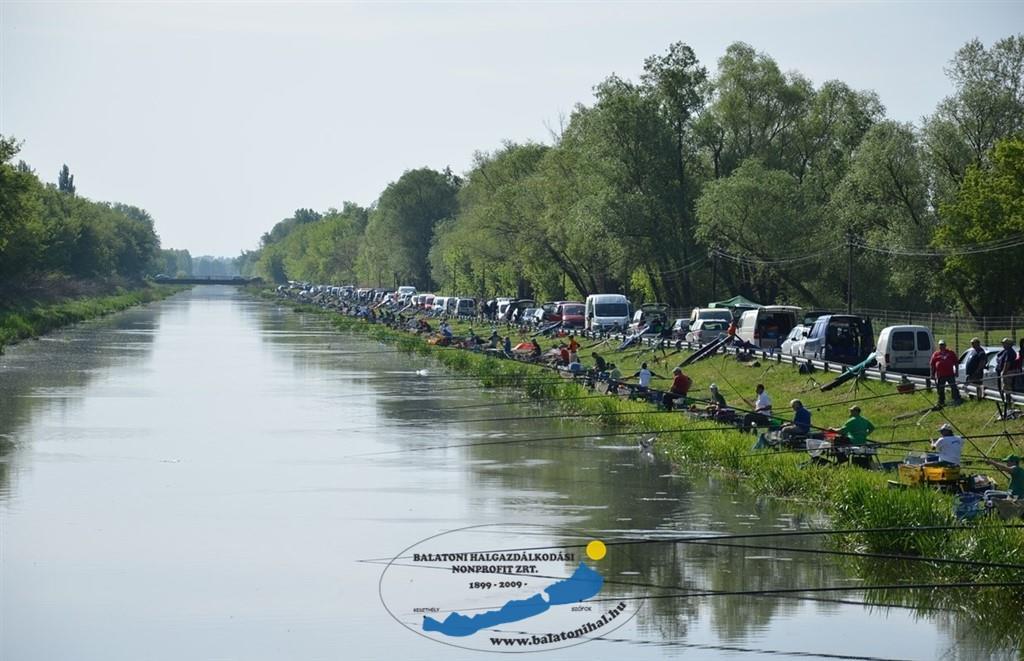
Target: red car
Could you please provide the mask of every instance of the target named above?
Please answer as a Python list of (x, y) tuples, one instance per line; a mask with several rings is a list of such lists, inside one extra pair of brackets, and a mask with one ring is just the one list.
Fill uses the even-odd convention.
[(555, 317), (562, 322), (563, 327), (568, 327), (583, 328), (585, 319), (585, 306), (582, 302), (568, 301), (560, 301), (555, 303)]

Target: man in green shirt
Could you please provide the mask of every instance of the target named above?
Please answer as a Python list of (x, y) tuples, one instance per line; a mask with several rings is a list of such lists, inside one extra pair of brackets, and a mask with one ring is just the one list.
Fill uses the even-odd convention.
[(1007, 475), (1009, 479), (1008, 491), (1017, 498), (1024, 499), (1024, 467), (1020, 467), (1020, 457), (1012, 454), (1006, 457), (1002, 462), (991, 460), (986, 460), (987, 462)]
[(860, 446), (864, 445), (869, 441), (868, 437), (875, 428), (871, 422), (861, 416), (861, 409), (857, 406), (852, 406), (849, 411), (851, 417), (845, 422), (841, 428), (835, 430), (843, 435), (849, 440), (852, 445)]

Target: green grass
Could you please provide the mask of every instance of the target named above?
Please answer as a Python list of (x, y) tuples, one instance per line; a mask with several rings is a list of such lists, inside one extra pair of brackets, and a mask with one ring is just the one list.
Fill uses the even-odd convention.
[(37, 304), (31, 301), (26, 301), (0, 310), (0, 353), (5, 345), (38, 336), (58, 328), (164, 298), (180, 291), (185, 288), (147, 286), (138, 289), (108, 296), (73, 299), (55, 303)]

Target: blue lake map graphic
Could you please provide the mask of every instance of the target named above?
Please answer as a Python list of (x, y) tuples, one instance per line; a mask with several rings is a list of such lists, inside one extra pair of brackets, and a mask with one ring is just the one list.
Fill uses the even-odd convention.
[(603, 586), (603, 577), (581, 561), (572, 576), (552, 584), (542, 591), (547, 594), (547, 599), (539, 593), (523, 600), (513, 600), (508, 602), (498, 610), (489, 611), (471, 616), (466, 616), (453, 611), (442, 622), (425, 615), (423, 621), (423, 631), (438, 632), (448, 636), (459, 637), (469, 636), (481, 630), (499, 625), (523, 620), (543, 613), (553, 606), (582, 602), (598, 594)]

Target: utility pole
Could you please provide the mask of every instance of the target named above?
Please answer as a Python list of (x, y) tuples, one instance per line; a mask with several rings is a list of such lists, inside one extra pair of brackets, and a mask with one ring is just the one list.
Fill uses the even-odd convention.
[(848, 257), (848, 276), (847, 299), (847, 313), (852, 315), (853, 307), (853, 248), (854, 248), (852, 231), (847, 231)]
[(712, 289), (711, 296), (712, 300), (717, 298), (716, 291), (717, 293), (717, 279), (718, 255), (717, 250), (714, 250), (712, 254)]

